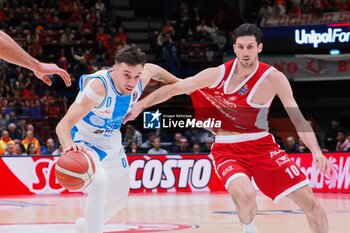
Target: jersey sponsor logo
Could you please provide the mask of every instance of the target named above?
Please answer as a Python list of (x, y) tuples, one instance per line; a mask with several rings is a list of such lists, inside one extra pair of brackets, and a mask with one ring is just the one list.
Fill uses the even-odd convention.
[[(131, 232), (136, 233), (142, 233), (161, 232), (176, 231), (186, 229), (193, 229), (199, 227), (195, 225), (174, 224), (170, 223), (128, 223), (116, 224), (111, 223), (104, 226), (104, 233), (127, 233)], [(9, 232), (14, 233), (31, 232), (60, 233), (75, 233), (74, 224), (69, 223), (65, 224), (60, 223), (54, 224), (55, 223), (45, 224), (38, 223), (36, 224), (26, 224), (18, 223), (16, 224), (4, 224), (0, 225), (0, 232)]]
[(225, 160), (225, 161), (217, 165), (217, 169), (218, 169), (223, 165), (229, 162), (237, 163), (236, 162), (236, 160), (232, 159), (228, 159), (230, 160)]
[(275, 151), (271, 151), (270, 154), (270, 158), (272, 158), (277, 155), (278, 155), (282, 152), (284, 151), (282, 150), (279, 150)]
[(108, 115), (112, 114), (112, 111), (109, 109), (104, 109), (106, 110), (99, 111), (99, 113), (104, 115)]
[(243, 96), (244, 95), (248, 92), (249, 88), (248, 90), (248, 85), (247, 84), (245, 85), (241, 88), (240, 89), (238, 93), (239, 93), (239, 95)]
[(232, 165), (231, 165), (225, 169), (222, 173), (222, 176), (225, 176), (226, 174), (234, 169)]
[(132, 101), (135, 102), (138, 98), (138, 92), (136, 91), (132, 93)]
[(237, 97), (235, 96), (232, 96), (228, 97), (228, 100), (231, 101), (236, 101), (237, 99)]
[(92, 124), (96, 126), (101, 126), (105, 125), (105, 121), (99, 117), (95, 115), (91, 115), (89, 118), (89, 120), (91, 123)]
[(288, 157), (289, 156), (285, 154), (285, 155), (279, 157), (275, 160), (278, 165), (281, 166), (291, 161), (292, 160)]

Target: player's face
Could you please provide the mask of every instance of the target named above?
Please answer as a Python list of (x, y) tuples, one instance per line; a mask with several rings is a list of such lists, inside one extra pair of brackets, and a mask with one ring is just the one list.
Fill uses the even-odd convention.
[(255, 36), (241, 36), (236, 39), (236, 43), (233, 46), (233, 48), (238, 60), (243, 67), (248, 68), (252, 67), (256, 62), (258, 57), (258, 55), (262, 50), (262, 43), (258, 44), (257, 44)]
[(144, 67), (140, 64), (135, 66), (125, 63), (115, 64), (115, 68), (116, 76), (115, 74), (116, 79), (115, 84), (119, 92), (124, 95), (129, 95), (133, 92), (139, 81), (141, 77), (141, 73)]

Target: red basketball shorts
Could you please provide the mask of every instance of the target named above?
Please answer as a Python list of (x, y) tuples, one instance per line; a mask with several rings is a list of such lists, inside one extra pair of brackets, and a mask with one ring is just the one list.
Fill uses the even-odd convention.
[(258, 133), (234, 135), (217, 136), (211, 150), (211, 154), (216, 172), (223, 182), (227, 189), (231, 181), (240, 176), (246, 176), (250, 179), (253, 177), (257, 185), (262, 192), (269, 197), (276, 203), (290, 193), (308, 184), (310, 182), (300, 170), (296, 163), (289, 158), (285, 151), (280, 149), (279, 145), (274, 141), (274, 137), (270, 134), (266, 132)]

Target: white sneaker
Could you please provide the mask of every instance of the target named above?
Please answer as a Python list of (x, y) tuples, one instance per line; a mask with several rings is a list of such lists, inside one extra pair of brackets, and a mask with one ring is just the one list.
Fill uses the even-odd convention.
[(88, 232), (86, 220), (83, 218), (78, 218), (75, 222), (75, 228), (77, 232), (78, 233), (86, 233)]
[(246, 225), (242, 224), (243, 228), (243, 232), (246, 233), (259, 233), (257, 227), (252, 223), (248, 225)]

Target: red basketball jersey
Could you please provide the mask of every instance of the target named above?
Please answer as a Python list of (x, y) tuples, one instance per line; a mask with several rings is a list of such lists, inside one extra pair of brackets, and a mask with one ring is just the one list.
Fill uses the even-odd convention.
[[(197, 120), (203, 120), (212, 119), (221, 121), (221, 130), (243, 133), (250, 133), (268, 131), (268, 123), (267, 118), (272, 99), (266, 105), (259, 105), (251, 102), (253, 96), (259, 86), (262, 82), (274, 68), (271, 66), (260, 61), (255, 71), (241, 82), (232, 92), (227, 93), (227, 89), (230, 82), (233, 77), (234, 70), (237, 64), (237, 58), (221, 65), (221, 74), (213, 85), (196, 91), (191, 94), (192, 101), (195, 111), (195, 116)], [(218, 131), (218, 127), (217, 129), (212, 129), (214, 133)]]

